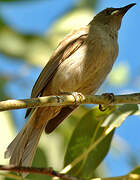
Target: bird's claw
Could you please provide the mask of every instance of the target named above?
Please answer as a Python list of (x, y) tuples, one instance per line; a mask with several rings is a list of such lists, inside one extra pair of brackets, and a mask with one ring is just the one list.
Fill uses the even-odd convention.
[(59, 92), (59, 94), (64, 95), (72, 95), (74, 97), (75, 101), (75, 105), (79, 104), (81, 101), (85, 99), (84, 95), (82, 93), (76, 92)]
[(84, 95), (81, 93), (77, 92), (73, 92), (72, 91), (71, 96), (72, 94), (75, 100), (75, 104), (79, 103), (84, 99), (85, 99)]

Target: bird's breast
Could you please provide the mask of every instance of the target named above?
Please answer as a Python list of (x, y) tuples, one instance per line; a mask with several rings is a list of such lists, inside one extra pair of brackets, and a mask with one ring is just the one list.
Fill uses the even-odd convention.
[[(68, 58), (59, 66), (57, 71), (51, 83), (54, 88), (58, 90), (58, 92), (73, 92), (75, 91), (80, 92), (84, 94), (88, 94), (95, 93), (103, 82), (110, 71), (118, 53), (118, 48), (117, 41), (112, 43), (111, 40), (110, 40), (106, 38), (107, 42), (98, 39), (94, 39), (89, 41), (88, 40), (74, 53)], [(108, 41), (109, 41), (110, 41), (111, 45)]]

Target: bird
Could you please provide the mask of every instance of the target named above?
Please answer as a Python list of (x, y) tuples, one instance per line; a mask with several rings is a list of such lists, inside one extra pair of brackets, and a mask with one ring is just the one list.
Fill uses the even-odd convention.
[[(120, 28), (122, 20), (124, 16), (129, 9), (135, 5), (135, 2), (128, 5), (120, 8), (107, 8), (98, 13), (92, 20), (89, 24), (85, 26), (73, 31), (69, 34), (61, 41), (56, 49), (50, 58), (48, 62), (40, 74), (38, 78), (33, 87), (31, 94), (31, 98), (39, 97), (43, 96), (60, 95), (72, 93), (74, 92), (81, 93), (84, 95), (94, 95), (102, 84), (111, 70), (116, 59), (118, 55), (119, 48), (118, 47), (118, 32)], [(31, 166), (37, 147), (39, 140), (44, 129), (47, 134), (51, 132), (79, 106), (75, 104), (76, 105), (55, 106), (51, 106), (32, 108), (27, 109), (25, 118), (29, 116), (29, 118), (22, 129), (11, 143), (7, 148), (5, 152), (5, 158), (10, 158), (10, 164), (17, 166)]]

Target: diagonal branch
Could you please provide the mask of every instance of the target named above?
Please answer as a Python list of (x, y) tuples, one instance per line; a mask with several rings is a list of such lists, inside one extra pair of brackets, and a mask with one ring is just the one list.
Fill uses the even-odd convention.
[[(29, 167), (25, 167), (11, 166), (13, 165), (6, 166), (0, 165), (0, 170), (15, 172), (22, 173), (27, 173), (40, 174), (44, 174), (52, 177), (56, 177), (60, 178), (64, 180), (82, 180), (80, 179), (72, 176), (66, 175), (68, 174), (63, 174), (53, 170), (52, 168), (43, 168)], [(127, 175), (118, 177), (102, 178), (94, 178), (90, 180), (131, 180), (129, 179), (134, 180), (138, 180), (140, 179), (140, 175), (138, 174), (129, 174)]]
[[(70, 95), (58, 96), (47, 96), (35, 98), (27, 99), (11, 100), (1, 101), (0, 104), (0, 111), (12, 110), (16, 109), (29, 108), (41, 107), (46, 106), (62, 106), (76, 104), (108, 104), (106, 105), (110, 104), (110, 100), (107, 96), (101, 95), (92, 95), (94, 96), (89, 95), (85, 95), (85, 96), (79, 93)], [(130, 94), (113, 96), (113, 101), (111, 101), (111, 105), (116, 104), (140, 104), (140, 93), (132, 93), (134, 94)]]
[(116, 177), (112, 177), (108, 178), (109, 177), (105, 178), (94, 178), (90, 180), (140, 180), (140, 175), (138, 174), (128, 174), (128, 175)]
[(40, 174), (44, 174), (49, 176), (56, 177), (60, 178), (64, 180), (81, 180), (75, 177), (70, 176), (65, 174), (60, 173), (56, 171), (51, 168), (45, 168), (29, 167), (22, 167), (9, 165), (9, 166), (0, 165), (0, 170), (15, 172), (20, 173), (27, 173)]

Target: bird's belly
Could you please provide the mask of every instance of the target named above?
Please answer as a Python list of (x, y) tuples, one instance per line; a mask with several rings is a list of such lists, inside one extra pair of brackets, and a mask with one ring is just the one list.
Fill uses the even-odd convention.
[[(80, 92), (84, 94), (91, 94), (96, 92), (105, 79), (110, 70), (111, 70), (112, 66), (108, 68), (104, 66), (97, 70), (95, 70), (95, 66), (93, 65), (88, 69), (85, 71), (83, 67), (80, 63), (71, 63), (65, 62), (65, 64), (61, 65), (61, 66), (58, 70), (52, 81), (52, 85), (53, 89), (56, 89), (56, 94), (59, 92)], [(106, 69), (108, 70), (105, 70)]]
[(76, 61), (75, 60), (70, 58), (70, 59), (65, 60), (59, 67), (53, 79), (52, 80), (52, 84), (57, 90), (58, 88), (58, 92), (72, 92), (76, 91), (82, 82), (82, 69), (83, 65), (82, 64), (82, 60)]
[(100, 47), (99, 53), (98, 51), (97, 53), (98, 49), (93, 49), (96, 50), (97, 57), (93, 55), (96, 53), (89, 52), (90, 55), (86, 54), (84, 58), (82, 54), (84, 49), (79, 49), (79, 53), (78, 51), (63, 62), (61, 64), (58, 68), (56, 73), (53, 78), (51, 83), (53, 89), (56, 89), (56, 93), (61, 92), (80, 92), (84, 94), (91, 94), (96, 92), (104, 81), (106, 77), (112, 68), (112, 66), (116, 58), (117, 53), (116, 55), (110, 56), (110, 53), (105, 53), (102, 47), (102, 52)]

